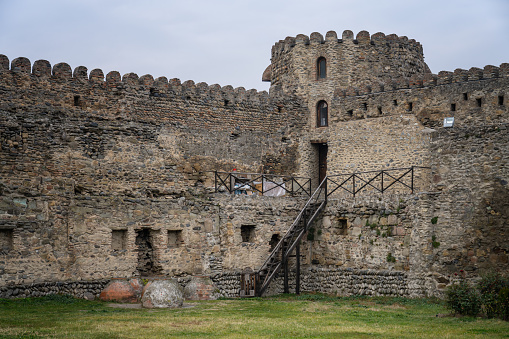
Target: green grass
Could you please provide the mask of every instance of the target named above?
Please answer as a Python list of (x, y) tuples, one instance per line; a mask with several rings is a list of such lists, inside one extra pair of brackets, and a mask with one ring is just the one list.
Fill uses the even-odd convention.
[(497, 319), (437, 317), (449, 313), (442, 302), (434, 299), (380, 298), (359, 297), (338, 298), (319, 294), (298, 295), (287, 295), (265, 298), (189, 302), (193, 307), (177, 309), (122, 309), (109, 307), (107, 303), (74, 299), (66, 296), (52, 296), (19, 300), (0, 300), (0, 338), (38, 338), (42, 337), (89, 338), (146, 338), (169, 337), (230, 338), (332, 338), (342, 337), (367, 338), (375, 337), (388, 338), (509, 338), (509, 323)]

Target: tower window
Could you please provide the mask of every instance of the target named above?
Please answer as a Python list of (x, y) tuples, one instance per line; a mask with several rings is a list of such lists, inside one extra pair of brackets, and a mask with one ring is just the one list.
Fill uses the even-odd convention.
[(505, 96), (502, 95), (498, 96), (498, 105), (504, 105), (504, 97)]
[(362, 104), (363, 110), (367, 110), (367, 103), (364, 103)]
[(451, 104), (451, 109), (450, 110), (452, 111), (456, 111), (456, 104), (454, 103)]
[(326, 102), (324, 101), (320, 101), (317, 106), (317, 127), (324, 127), (328, 126), (328, 106)]
[(482, 105), (482, 98), (478, 98), (476, 99), (477, 107), (481, 107)]
[(466, 100), (464, 101), (468, 100), (468, 93), (463, 93), (463, 100)]
[(407, 105), (407, 109), (408, 111), (412, 111), (413, 109), (413, 104), (412, 102), (408, 102)]
[(326, 64), (326, 60), (324, 57), (320, 57), (317, 61), (317, 78), (320, 79), (325, 79), (327, 75)]
[(393, 105), (396, 106), (398, 105), (398, 103), (396, 99), (393, 100)]
[(81, 106), (81, 102), (80, 97), (81, 96), (77, 95), (73, 97), (74, 101), (74, 106)]

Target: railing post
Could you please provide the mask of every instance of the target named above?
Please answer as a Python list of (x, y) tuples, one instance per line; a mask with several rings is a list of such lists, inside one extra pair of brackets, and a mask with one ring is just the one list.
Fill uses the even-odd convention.
[(381, 191), (383, 195), (384, 192), (384, 183), (383, 178), (384, 170), (382, 170), (381, 173)]
[(286, 257), (284, 263), (283, 261), (284, 271), (284, 292), (285, 294), (289, 294), (289, 290), (288, 275), (288, 260)]
[(411, 192), (413, 195), (414, 187), (414, 166), (412, 166), (411, 169)]
[(353, 193), (354, 199), (356, 194), (355, 179), (355, 172), (352, 176), (353, 188)]
[(262, 181), (261, 179), (262, 184), (261, 187), (262, 185), (261, 194), (263, 197), (264, 193), (264, 180), (265, 174), (262, 174)]
[(296, 247), (296, 283), (295, 292), (298, 296), (300, 293), (300, 242), (299, 242)]
[(326, 203), (328, 200), (328, 177), (327, 177), (323, 180), (325, 180), (324, 183), (325, 196), (324, 199)]
[(214, 171), (215, 176), (214, 174), (215, 191), (216, 193), (218, 192), (217, 181), (217, 171)]

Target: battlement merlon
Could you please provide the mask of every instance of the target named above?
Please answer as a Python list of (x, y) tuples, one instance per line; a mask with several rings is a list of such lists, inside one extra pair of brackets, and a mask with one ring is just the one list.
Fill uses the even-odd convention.
[(325, 40), (322, 34), (318, 32), (314, 32), (309, 36), (302, 34), (300, 34), (295, 37), (288, 37), (275, 43), (272, 48), (272, 57), (277, 56), (278, 54), (289, 50), (295, 46), (302, 45), (334, 44), (339, 45), (343, 44), (374, 45), (378, 45), (380, 46), (390, 44), (397, 48), (403, 47), (412, 47), (423, 53), (422, 45), (414, 39), (409, 39), (405, 36), (400, 37), (395, 34), (386, 35), (382, 32), (378, 32), (372, 35), (366, 31), (359, 32), (355, 38), (353, 32), (349, 30), (345, 30), (342, 35), (342, 39), (338, 39), (336, 31), (329, 31), (326, 33)]
[(106, 74), (100, 69), (94, 69), (89, 72), (86, 66), (77, 66), (73, 71), (68, 63), (58, 63), (52, 66), (47, 60), (37, 60), (32, 65), (29, 59), (25, 57), (14, 58), (10, 64), (7, 56), (0, 54), (0, 77), (3, 81), (7, 81), (15, 75), (28, 77), (33, 81), (72, 82), (77, 85), (92, 86), (99, 90), (123, 89), (127, 91), (156, 92), (162, 96), (184, 96), (189, 100), (199, 100), (208, 99), (221, 100), (233, 104), (241, 104), (245, 106), (271, 106), (268, 92), (254, 89), (247, 90), (243, 87), (234, 88), (230, 85), (222, 86), (215, 84), (209, 85), (204, 82), (196, 83), (191, 80), (184, 81), (174, 78), (169, 80), (164, 76), (156, 78), (149, 74), (139, 76), (135, 73), (127, 73), (122, 76), (116, 71), (111, 71)]
[(509, 63), (502, 63), (499, 67), (491, 65), (487, 65), (482, 68), (473, 67), (468, 70), (458, 68), (452, 72), (450, 71), (441, 71), (437, 74), (428, 73), (423, 75), (414, 75), (409, 78), (397, 78), (384, 82), (380, 82), (369, 85), (353, 86), (349, 86), (345, 88), (336, 88), (334, 92), (334, 97), (346, 97), (364, 95), (374, 93), (388, 92), (397, 90), (430, 87), (459, 83), (463, 83), (509, 77)]
[[(324, 38), (322, 34), (315, 32), (309, 36), (300, 34), (295, 37), (289, 37), (276, 43), (272, 48), (271, 63), (263, 74), (262, 81), (271, 81), (271, 90), (280, 87), (287, 93), (295, 92), (306, 97), (312, 92), (316, 92), (317, 86), (323, 90), (327, 86), (332, 93), (333, 88), (343, 88), (388, 81), (393, 79), (404, 78), (409, 78), (414, 75), (423, 75), (431, 72), (425, 62), (422, 45), (413, 39), (409, 39), (405, 36), (398, 36), (394, 34), (386, 35), (380, 32), (372, 35), (366, 31), (361, 31), (355, 37), (352, 31), (346, 30), (339, 39), (336, 32), (328, 31)], [(326, 60), (326, 77), (318, 76), (318, 68), (317, 61), (322, 58)]]

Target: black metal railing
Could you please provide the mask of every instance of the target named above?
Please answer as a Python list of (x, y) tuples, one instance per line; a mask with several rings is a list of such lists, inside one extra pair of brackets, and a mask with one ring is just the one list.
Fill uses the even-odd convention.
[(266, 195), (278, 195), (277, 191), (295, 195), (300, 194), (311, 195), (311, 179), (309, 178), (291, 176), (255, 173), (225, 172), (214, 171), (215, 192), (219, 192), (222, 188), (231, 193), (246, 193)]
[[(288, 259), (294, 250), (300, 252), (299, 247), (303, 236), (307, 232), (322, 210), (324, 209), (327, 202), (327, 178), (325, 178), (309, 199), (286, 233), (273, 249), (268, 257), (257, 272), (244, 274), (241, 278), (241, 296), (261, 296), (268, 287), (271, 282), (276, 276), (280, 269), (284, 268), (285, 274), (285, 293), (288, 289)], [(300, 279), (300, 266), (298, 263), (296, 279)], [(299, 281), (295, 284), (299, 287)], [(300, 254), (295, 255), (299, 258)]]
[[(376, 192), (383, 193), (389, 189), (400, 190), (410, 190), (412, 194), (416, 188), (421, 188), (423, 182), (430, 182), (424, 179), (422, 171), (431, 167), (413, 166), (408, 168), (397, 168), (374, 171), (359, 172), (347, 174), (332, 175), (328, 176), (329, 188), (328, 197), (339, 190), (347, 192), (355, 197), (360, 192), (370, 190)], [(416, 180), (420, 181), (416, 187)]]

